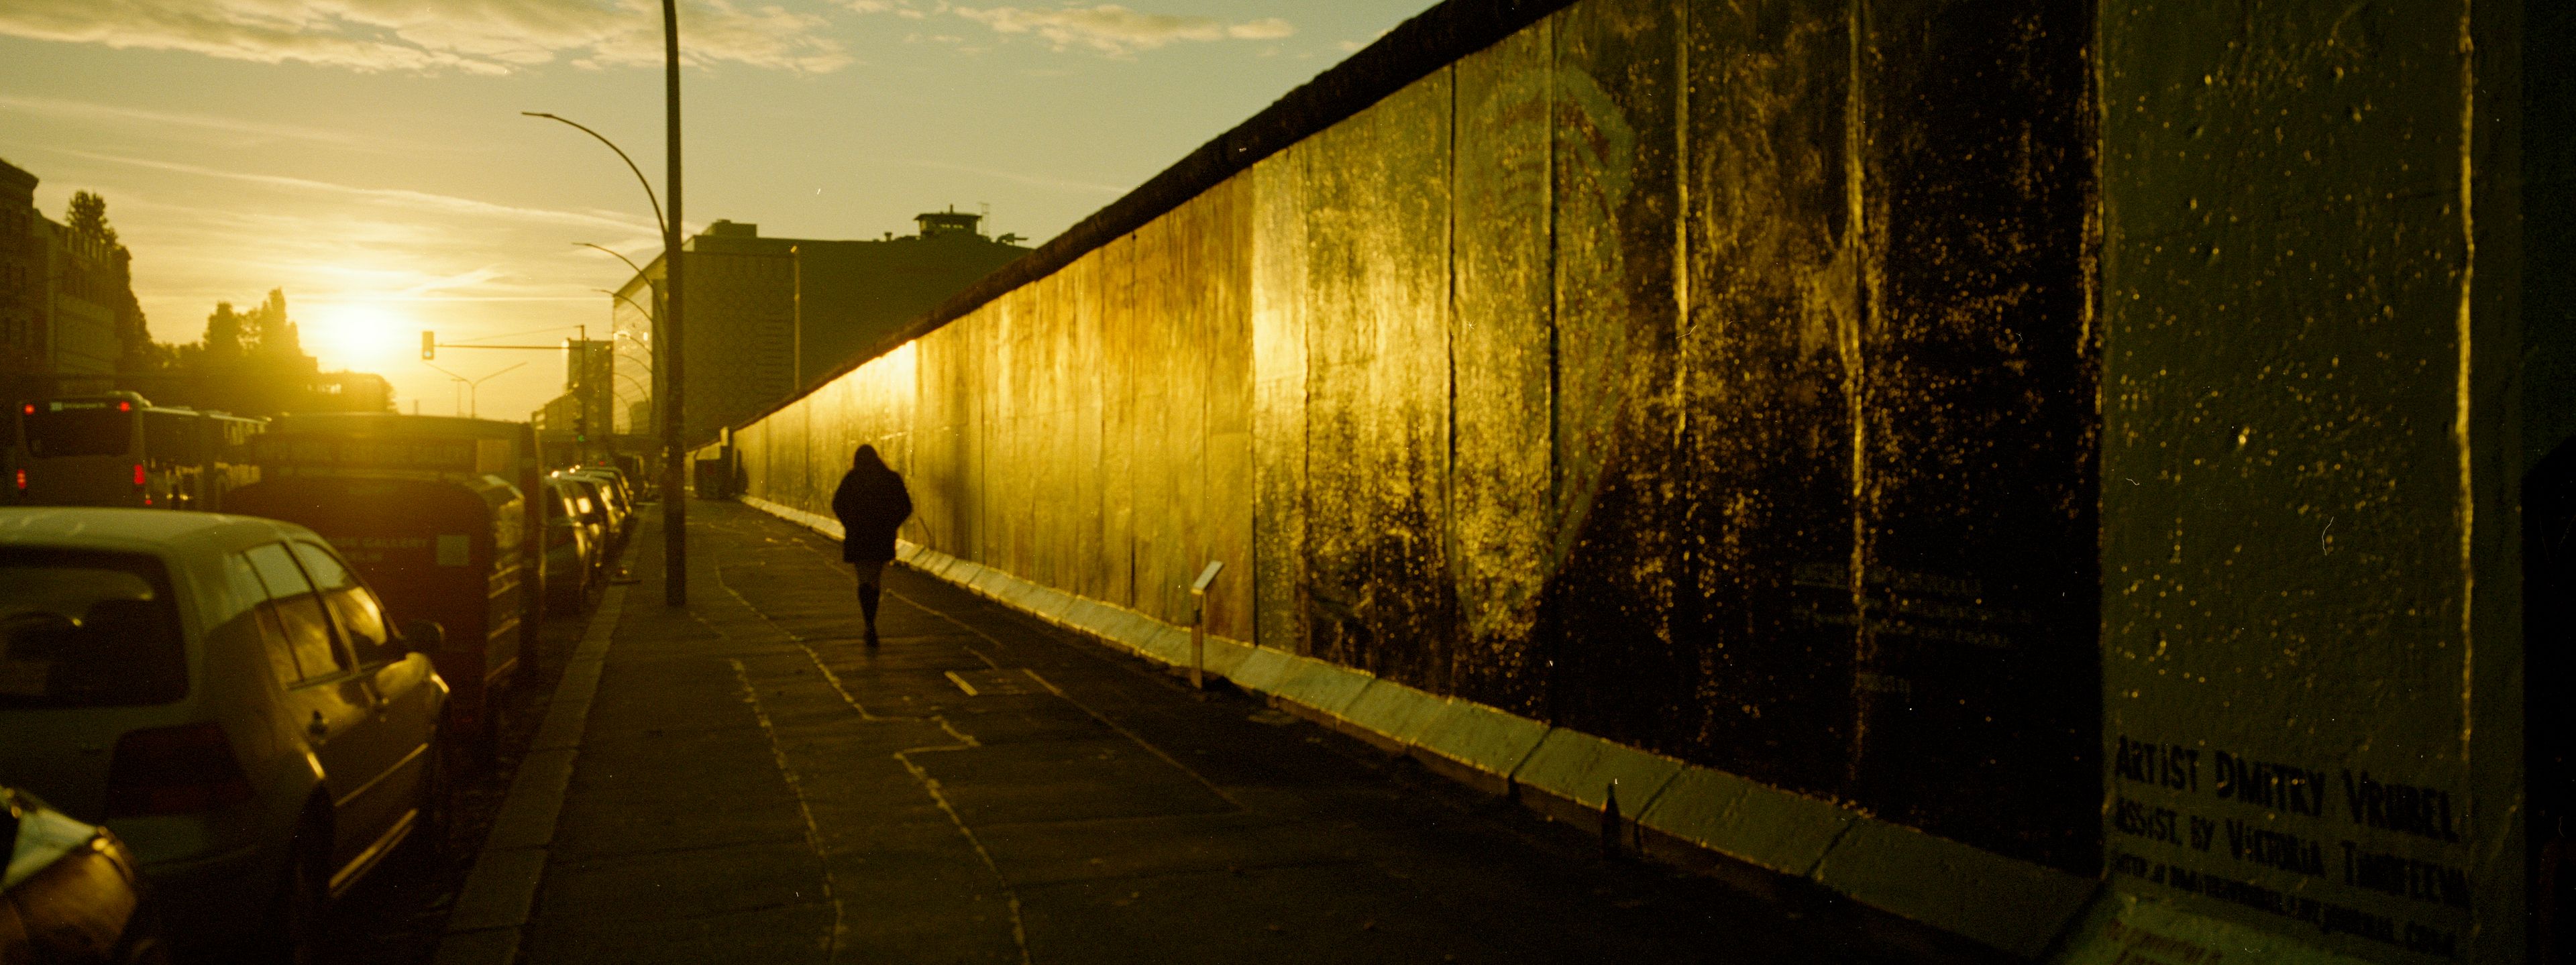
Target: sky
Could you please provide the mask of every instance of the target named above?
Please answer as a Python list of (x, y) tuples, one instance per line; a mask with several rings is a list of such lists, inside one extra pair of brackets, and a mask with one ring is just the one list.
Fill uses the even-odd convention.
[[(443, 349), (430, 365), (417, 357), (421, 330), (447, 343), (549, 344), (609, 324), (608, 294), (632, 273), (589, 241), (644, 263), (661, 249), (645, 190), (611, 151), (572, 128), (519, 113), (551, 112), (589, 126), (621, 145), (663, 190), (662, 41), (657, 0), (8, 0), (0, 3), (0, 157), (38, 175), (37, 207), (59, 222), (73, 191), (97, 192), (134, 259), (134, 286), (157, 340), (197, 341), (217, 301), (247, 306), (279, 288), (323, 368), (379, 372), (392, 380), (402, 410), (519, 419), (564, 389), (561, 351)], [(863, 239), (911, 232), (916, 212), (990, 210), (987, 231), (1047, 240), (1425, 8), (1432, 0), (1133, 0), (1133, 4), (897, 0), (682, 0), (685, 225), (693, 232), (716, 219), (756, 223), (767, 236)]]

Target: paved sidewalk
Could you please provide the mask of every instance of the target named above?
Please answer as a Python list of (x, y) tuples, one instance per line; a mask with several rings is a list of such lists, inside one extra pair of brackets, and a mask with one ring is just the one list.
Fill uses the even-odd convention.
[(879, 650), (864, 648), (849, 572), (828, 540), (738, 505), (693, 503), (690, 607), (674, 611), (658, 602), (658, 553), (640, 553), (642, 583), (600, 629), (604, 659), (517, 951), (525, 962), (1258, 962), (1891, 961), (1841, 930), (1652, 866), (1602, 859), (1596, 842), (1238, 696), (1201, 697), (1142, 664), (900, 567), (891, 571)]

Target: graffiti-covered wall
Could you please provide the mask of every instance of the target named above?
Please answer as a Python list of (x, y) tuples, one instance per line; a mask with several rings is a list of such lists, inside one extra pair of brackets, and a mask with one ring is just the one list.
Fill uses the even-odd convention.
[[(2067, 957), (2110, 963), (2140, 948), (2293, 961), (2292, 945), (2377, 960), (2516, 959), (2525, 879), (2518, 473), (2567, 435), (2570, 312), (2563, 272), (2522, 273), (2524, 242), (2519, 12), (2478, 20), (2465, 4), (2368, 5), (2328, 16), (2301, 5), (1856, 0), (1452, 0), (1392, 35), (915, 326), (907, 341), (735, 433), (757, 498), (819, 514), (852, 446), (874, 442), (910, 480), (921, 512), (907, 539), (1018, 579), (1179, 625), (1192, 619), (1188, 580), (1222, 561), (1208, 616), (1215, 634), (1641, 749), (2020, 861), (2110, 883)], [(2576, 168), (2559, 124), (2534, 139), (2531, 191), (2562, 198)]]

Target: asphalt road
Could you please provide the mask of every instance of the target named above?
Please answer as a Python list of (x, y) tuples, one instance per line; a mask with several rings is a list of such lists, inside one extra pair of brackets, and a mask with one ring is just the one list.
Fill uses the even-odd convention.
[[(1793, 910), (1699, 878), (1603, 853), (1599, 840), (1232, 693), (1199, 694), (1159, 669), (909, 570), (891, 569), (879, 649), (863, 646), (849, 571), (827, 539), (735, 504), (693, 502), (690, 607), (674, 611), (658, 602), (657, 533), (637, 533), (639, 586), (618, 618), (519, 951), (523, 962), (1239, 962), (1902, 961), (1830, 908)], [(553, 680), (540, 676), (514, 700), (499, 769), (469, 781), (455, 840), (446, 855), (416, 854), (369, 880), (335, 909), (328, 961), (425, 962)], [(550, 627), (547, 668), (559, 668), (581, 628), (567, 619)]]

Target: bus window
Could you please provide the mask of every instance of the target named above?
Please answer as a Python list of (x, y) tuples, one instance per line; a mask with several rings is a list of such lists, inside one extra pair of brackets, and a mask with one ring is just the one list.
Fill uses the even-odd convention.
[(26, 445), (29, 455), (38, 458), (123, 455), (132, 448), (132, 412), (121, 410), (113, 405), (84, 404), (77, 407), (57, 403), (39, 406), (23, 416)]
[(198, 417), (187, 413), (146, 410), (144, 414), (145, 451), (155, 462), (196, 463), (206, 460), (198, 434)]

